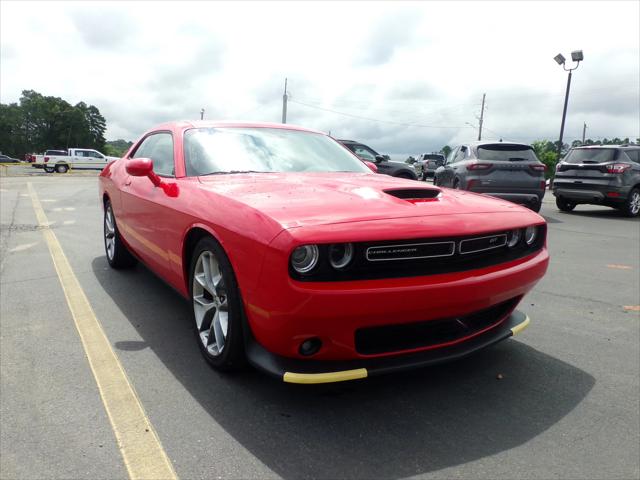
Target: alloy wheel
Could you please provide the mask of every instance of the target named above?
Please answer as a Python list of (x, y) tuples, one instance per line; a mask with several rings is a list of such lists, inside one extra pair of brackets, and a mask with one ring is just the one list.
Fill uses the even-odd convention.
[(104, 219), (104, 233), (106, 250), (109, 260), (113, 260), (115, 252), (115, 224), (111, 205), (109, 205), (106, 211)]
[(636, 190), (632, 192), (630, 202), (629, 209), (632, 215), (637, 215), (640, 211), (640, 192)]
[(192, 300), (198, 335), (208, 354), (212, 356), (219, 356), (224, 350), (228, 332), (229, 317), (228, 298), (220, 265), (215, 256), (211, 251), (204, 250), (198, 257), (194, 271), (192, 289)]

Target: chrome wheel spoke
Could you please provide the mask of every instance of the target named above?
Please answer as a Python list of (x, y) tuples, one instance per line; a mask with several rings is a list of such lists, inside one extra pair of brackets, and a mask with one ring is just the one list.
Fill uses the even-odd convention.
[(109, 206), (105, 214), (104, 225), (105, 244), (107, 253), (109, 259), (113, 259), (115, 251), (115, 227), (113, 217), (113, 213), (111, 207)]
[(200, 340), (211, 356), (218, 356), (224, 351), (228, 330), (228, 310), (226, 290), (219, 264), (213, 253), (209, 251), (204, 251), (199, 256), (193, 273), (192, 296), (195, 320)]

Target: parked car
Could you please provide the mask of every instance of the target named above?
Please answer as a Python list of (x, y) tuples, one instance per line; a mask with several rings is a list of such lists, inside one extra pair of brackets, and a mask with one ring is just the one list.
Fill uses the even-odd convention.
[(45, 160), (44, 162), (45, 157), (60, 156), (68, 156), (68, 150), (60, 150), (50, 149), (45, 151), (45, 153), (41, 155), (35, 155), (32, 165), (33, 168), (44, 168)]
[(555, 197), (557, 207), (562, 211), (568, 212), (573, 210), (577, 204), (590, 204), (603, 205), (618, 209), (628, 216), (634, 217), (640, 215), (640, 145), (608, 145), (606, 146), (589, 146), (572, 148), (561, 162), (557, 164), (552, 190)]
[(252, 365), (286, 382), (317, 383), (350, 380), (459, 358), (507, 338), (525, 328), (530, 320), (514, 308), (547, 270), (546, 225), (542, 217), (495, 198), (476, 196), (373, 173), (359, 160), (326, 134), (289, 125), (204, 122), (170, 122), (147, 131), (122, 158), (109, 163), (99, 176), (100, 197), (104, 208), (104, 243), (107, 263), (114, 268), (125, 268), (141, 260), (189, 301), (197, 344), (206, 360), (221, 371), (235, 368), (247, 359)]
[(405, 178), (414, 180), (418, 179), (415, 169), (408, 163), (391, 161), (388, 156), (380, 154), (367, 145), (351, 140), (336, 140), (347, 148), (363, 161), (368, 161), (376, 164), (377, 168), (377, 173), (389, 175), (401, 178)]
[(0, 163), (20, 163), (20, 160), (3, 154), (0, 154)]
[(70, 168), (77, 169), (96, 169), (101, 170), (106, 166), (108, 162), (117, 159), (116, 157), (107, 156), (97, 150), (78, 148), (72, 148), (60, 155), (55, 154), (45, 155), (43, 161), (44, 168), (46, 172), (51, 173), (55, 172), (60, 173), (66, 173)]
[(417, 161), (414, 165), (417, 174), (419, 179), (425, 181), (427, 178), (434, 177), (435, 170), (440, 166), (444, 165), (445, 161), (445, 158), (443, 154), (435, 153), (429, 154), (423, 154), (419, 156)]
[(444, 165), (435, 170), (434, 185), (449, 187), (493, 196), (527, 206), (538, 213), (546, 190), (545, 175), (546, 166), (538, 160), (531, 146), (525, 144), (505, 142), (475, 142), (458, 146), (452, 150)]

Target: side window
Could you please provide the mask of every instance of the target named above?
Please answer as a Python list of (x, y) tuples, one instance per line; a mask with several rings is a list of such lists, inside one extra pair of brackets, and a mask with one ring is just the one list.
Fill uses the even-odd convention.
[(464, 159), (466, 155), (467, 149), (467, 147), (465, 146), (461, 146), (455, 157), (454, 162), (458, 162)]
[(456, 156), (460, 147), (456, 147), (450, 152), (448, 158), (447, 156), (446, 163), (449, 164), (454, 163)]
[(369, 150), (357, 145), (355, 146), (354, 147), (354, 153), (361, 158), (368, 161), (375, 161), (375, 157)]
[(630, 159), (632, 161), (636, 163), (640, 163), (640, 150), (625, 150), (624, 152)]
[(90, 151), (89, 154), (91, 157), (101, 159), (105, 157), (97, 151)]
[(156, 174), (164, 176), (175, 176), (174, 166), (173, 145), (172, 135), (169, 133), (157, 133), (147, 136), (134, 153), (131, 158), (149, 158), (153, 160), (153, 169)]

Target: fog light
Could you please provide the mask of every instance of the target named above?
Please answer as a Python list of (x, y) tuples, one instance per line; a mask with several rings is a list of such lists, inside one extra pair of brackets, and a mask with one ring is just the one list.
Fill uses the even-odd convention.
[(299, 348), (299, 353), (304, 356), (309, 356), (313, 355), (318, 352), (322, 345), (322, 341), (317, 337), (313, 337), (302, 342)]
[(521, 229), (511, 230), (508, 243), (508, 247), (511, 248), (515, 247), (519, 242), (522, 237), (522, 231)]
[(525, 240), (526, 244), (530, 246), (531, 245), (533, 244), (537, 237), (537, 227), (534, 226), (530, 226), (526, 228), (525, 233)]
[(315, 245), (304, 245), (306, 246), (297, 247), (293, 252), (291, 256), (291, 264), (295, 271), (299, 273), (306, 273), (312, 270), (318, 264), (319, 254), (318, 247)]

